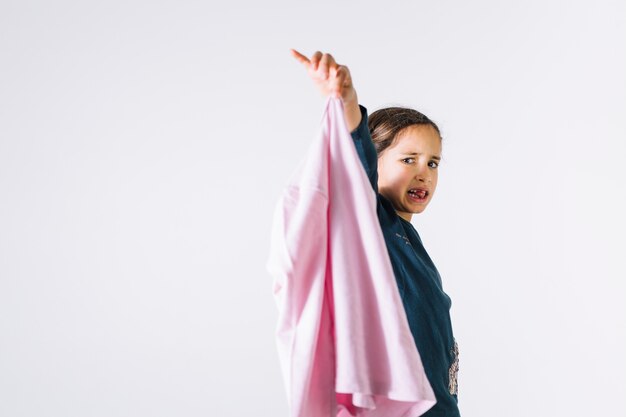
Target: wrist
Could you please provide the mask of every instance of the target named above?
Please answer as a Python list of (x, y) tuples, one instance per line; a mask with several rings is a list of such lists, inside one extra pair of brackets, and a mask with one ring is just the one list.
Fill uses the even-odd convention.
[(349, 93), (344, 97), (342, 97), (343, 105), (345, 110), (356, 107), (358, 108), (358, 99), (356, 91), (351, 92), (353, 93)]
[(354, 131), (359, 125), (361, 121), (362, 117), (360, 108), (358, 102), (358, 100), (355, 94), (353, 99), (348, 100), (343, 102), (345, 120), (348, 128), (350, 132)]

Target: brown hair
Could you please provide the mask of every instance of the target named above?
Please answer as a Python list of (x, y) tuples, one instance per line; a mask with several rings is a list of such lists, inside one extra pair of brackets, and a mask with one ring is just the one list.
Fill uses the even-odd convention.
[(440, 131), (437, 125), (425, 115), (413, 109), (401, 107), (391, 107), (378, 110), (372, 113), (368, 119), (368, 126), (378, 157), (389, 147), (393, 144), (399, 133), (408, 127), (414, 125), (429, 125), (434, 128), (441, 139)]

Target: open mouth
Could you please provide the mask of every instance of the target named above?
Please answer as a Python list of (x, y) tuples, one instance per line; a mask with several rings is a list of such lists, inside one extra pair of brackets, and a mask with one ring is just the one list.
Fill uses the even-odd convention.
[(410, 199), (416, 202), (425, 202), (429, 194), (428, 190), (416, 188), (412, 189), (409, 189), (407, 193)]

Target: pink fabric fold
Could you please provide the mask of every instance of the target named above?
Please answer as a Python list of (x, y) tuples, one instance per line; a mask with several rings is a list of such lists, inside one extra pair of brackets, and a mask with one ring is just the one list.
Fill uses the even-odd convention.
[(422, 363), (409, 327), (376, 213), (376, 197), (359, 159), (344, 118), (342, 100), (329, 97), (322, 120), (320, 131), (280, 199), (274, 214), (270, 255), (267, 266), (274, 280), (273, 291), (279, 314), (276, 330), (277, 347), (287, 394), (290, 417), (418, 417), (435, 405), (435, 397), (424, 371)]

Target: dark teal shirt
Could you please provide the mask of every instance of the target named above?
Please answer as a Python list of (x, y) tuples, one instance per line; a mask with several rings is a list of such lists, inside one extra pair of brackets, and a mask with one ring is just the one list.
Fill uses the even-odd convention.
[(457, 394), (458, 348), (453, 335), (450, 315), (451, 299), (443, 290), (441, 277), (423, 245), (420, 236), (412, 224), (398, 215), (390, 201), (378, 193), (377, 178), (377, 154), (369, 132), (366, 107), (360, 106), (362, 117), (360, 124), (351, 134), (358, 154), (372, 186), (377, 193), (377, 213), (411, 331), (413, 336), (427, 376), (436, 396), (436, 404), (422, 416), (427, 417), (460, 417)]

